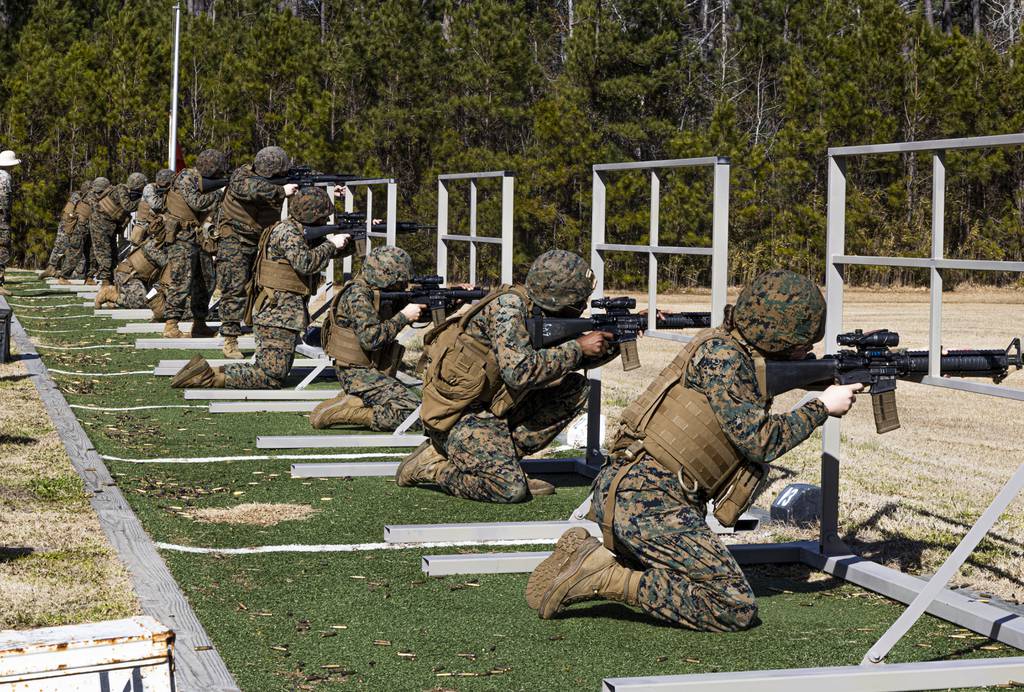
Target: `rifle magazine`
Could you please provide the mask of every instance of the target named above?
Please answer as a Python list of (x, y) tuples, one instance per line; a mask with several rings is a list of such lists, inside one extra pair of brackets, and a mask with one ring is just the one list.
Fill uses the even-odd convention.
[(876, 428), (876, 433), (881, 434), (895, 430), (901, 427), (898, 414), (895, 391), (891, 390), (876, 394), (872, 394), (872, 405)]

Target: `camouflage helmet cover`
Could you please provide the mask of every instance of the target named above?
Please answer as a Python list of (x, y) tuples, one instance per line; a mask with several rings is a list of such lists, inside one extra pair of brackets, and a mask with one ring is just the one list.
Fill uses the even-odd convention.
[(334, 211), (334, 206), (325, 189), (318, 187), (305, 187), (298, 190), (288, 201), (288, 213), (291, 218), (305, 225), (323, 224)]
[(85, 180), (80, 187), (79, 192), (82, 195), (89, 193), (92, 188), (93, 181)]
[(793, 348), (802, 347), (808, 348), (821, 339), (824, 333), (826, 306), (818, 287), (806, 277), (788, 270), (774, 270), (761, 274), (742, 290), (732, 312), (734, 324), (745, 340), (761, 352), (768, 354), (781, 354)]
[(195, 163), (195, 167), (203, 177), (216, 177), (227, 172), (229, 166), (227, 156), (218, 149), (204, 149), (197, 157)]
[(164, 168), (158, 171), (155, 177), (155, 184), (161, 188), (169, 188), (173, 181), (175, 174), (173, 170)]
[(129, 189), (133, 191), (138, 191), (144, 188), (148, 181), (145, 175), (140, 172), (132, 172), (127, 179), (126, 184)]
[(110, 182), (108, 178), (101, 176), (93, 179), (91, 188), (93, 192), (98, 194), (103, 192), (110, 187)]
[(564, 250), (549, 250), (538, 257), (531, 266), (526, 279), (526, 291), (530, 298), (543, 309), (550, 312), (556, 312), (571, 306), (585, 306), (587, 298), (591, 295), (596, 285), (596, 280), (593, 272), (586, 262), (580, 256)]
[(362, 275), (366, 282), (376, 288), (380, 289), (408, 282), (413, 274), (413, 264), (411, 256), (403, 249), (395, 247), (381, 247), (374, 250), (367, 256), (362, 269)]
[(291, 161), (285, 150), (277, 146), (268, 146), (260, 150), (254, 158), (253, 169), (257, 175), (265, 177), (271, 177), (285, 173), (291, 166)]

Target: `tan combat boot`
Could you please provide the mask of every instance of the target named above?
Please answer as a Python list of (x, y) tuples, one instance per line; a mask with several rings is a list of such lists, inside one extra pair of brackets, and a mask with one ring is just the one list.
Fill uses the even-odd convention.
[(186, 333), (181, 332), (178, 326), (178, 320), (167, 320), (164, 325), (163, 333), (162, 334), (164, 338), (183, 338), (187, 336)]
[(66, 278), (62, 277), (59, 277), (57, 283), (59, 285), (70, 285), (71, 281)]
[(237, 336), (225, 336), (222, 350), (225, 357), (229, 359), (243, 359), (244, 357), (243, 353), (239, 349)]
[(528, 477), (528, 487), (532, 496), (536, 497), (553, 495), (557, 491), (554, 485), (544, 480)]
[(216, 329), (210, 327), (202, 320), (194, 320), (190, 332), (191, 338), (206, 338), (213, 337), (217, 335)]
[[(570, 552), (565, 545), (560, 551), (557, 546), (549, 560), (559, 555), (563, 556), (568, 552), (568, 558), (562, 565), (541, 597), (538, 607), (538, 614), (543, 619), (550, 619), (567, 605), (588, 600), (602, 599), (622, 602), (632, 605), (637, 605), (639, 582), (643, 572), (630, 569), (620, 564), (614, 554), (605, 548), (598, 539), (589, 536), (580, 542), (578, 538), (582, 528), (577, 527), (562, 535), (558, 542), (577, 543)], [(537, 587), (542, 586), (542, 579), (538, 579)], [(572, 532), (576, 532), (574, 536), (567, 536)], [(544, 567), (543, 562), (537, 569)]]
[(0, 296), (8, 297), (12, 296), (12, 293), (2, 284), (0, 284)]
[(437, 481), (437, 475), (439, 470), (450, 462), (434, 448), (430, 440), (426, 440), (402, 461), (396, 472), (396, 484), (401, 487), (410, 487), (424, 483), (433, 483)]
[(362, 425), (368, 427), (372, 425), (372, 408), (364, 407), (361, 398), (353, 396), (342, 394), (336, 397), (324, 401), (317, 405), (309, 415), (310, 424), (315, 429), (325, 429), (335, 425)]
[(104, 303), (111, 302), (116, 303), (118, 296), (118, 289), (112, 284), (104, 280), (94, 300), (95, 308), (99, 309)]
[(44, 279), (53, 277), (55, 272), (53, 266), (47, 266), (46, 269), (41, 272), (40, 278)]
[(225, 384), (225, 375), (222, 367), (212, 368), (202, 356), (197, 355), (192, 357), (180, 371), (172, 378), (171, 386), (175, 388), (223, 388)]
[(86, 277), (83, 283), (83, 284), (89, 286), (93, 286), (97, 283), (94, 278), (90, 277)]

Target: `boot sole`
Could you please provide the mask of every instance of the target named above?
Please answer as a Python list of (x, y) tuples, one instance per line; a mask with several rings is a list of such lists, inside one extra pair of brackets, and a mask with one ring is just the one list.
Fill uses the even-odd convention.
[(552, 554), (537, 566), (529, 578), (525, 593), (527, 604), (531, 609), (538, 610), (544, 595), (548, 590), (554, 580), (580, 544), (586, 540), (590, 535), (588, 531), (581, 527), (573, 527), (564, 533), (557, 542)]
[(596, 541), (577, 554), (570, 567), (558, 573), (541, 599), (538, 609), (538, 614), (541, 619), (549, 619), (562, 610), (562, 601), (568, 591), (568, 586), (579, 576), (583, 564), (589, 555), (601, 547), (601, 541)]
[(195, 356), (171, 379), (171, 386), (175, 388), (182, 388), (184, 382), (204, 371), (206, 363), (204, 359), (200, 356)]

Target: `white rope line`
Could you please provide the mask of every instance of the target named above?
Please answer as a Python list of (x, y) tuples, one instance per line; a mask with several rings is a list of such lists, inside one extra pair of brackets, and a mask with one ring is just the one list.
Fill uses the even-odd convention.
[(35, 347), (40, 348), (54, 350), (89, 350), (98, 349), (121, 348), (134, 348), (134, 344), (116, 344), (98, 345), (76, 346), (67, 346), (51, 345), (36, 342)]
[(70, 404), (68, 408), (92, 411), (120, 411), (118, 412), (130, 411), (160, 409), (208, 409), (207, 405), (145, 405), (129, 407), (106, 407)]
[(70, 307), (82, 307), (81, 301), (78, 303), (68, 303), (52, 305), (34, 305), (15, 303), (8, 303), (11, 307), (38, 310), (46, 310)]
[(358, 552), (388, 550), (427, 549), (457, 547), (490, 546), (522, 546), (554, 543), (557, 539), (507, 539), (509, 540), (432, 542), (418, 543), (382, 543), (305, 545), (297, 544), (275, 545), (235, 548), (217, 548), (186, 546), (159, 542), (154, 543), (160, 549), (187, 553), (236, 555), (266, 553), (311, 553), (334, 552)]
[(106, 455), (99, 455), (103, 460), (110, 461), (145, 464), (146, 463), (181, 463), (185, 464), (233, 461), (299, 460), (344, 460), (405, 457), (408, 453), (369, 453), (365, 454), (347, 453), (340, 454), (286, 455), (265, 455), (231, 456), (188, 458), (163, 458), (141, 459), (123, 458)]
[(52, 368), (47, 368), (48, 372), (53, 373), (70, 376), (83, 377), (111, 377), (129, 375), (152, 375), (152, 370), (116, 372), (109, 372), (95, 373), (68, 371)]

